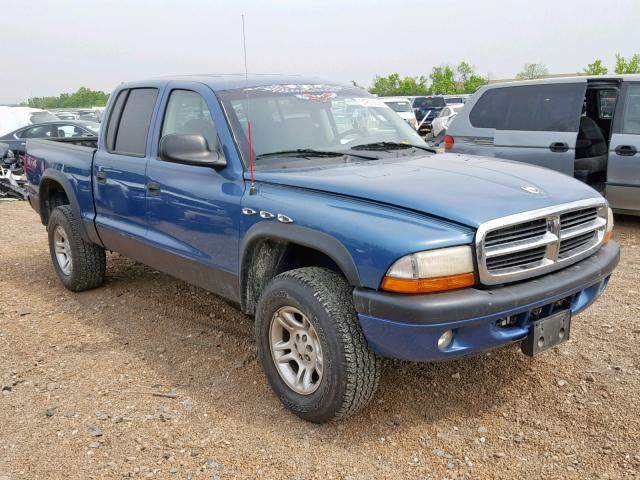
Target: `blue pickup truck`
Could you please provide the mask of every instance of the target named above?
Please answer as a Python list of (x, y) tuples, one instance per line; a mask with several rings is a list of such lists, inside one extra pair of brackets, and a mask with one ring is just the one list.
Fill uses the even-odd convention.
[(114, 251), (225, 297), (254, 319), (258, 356), (274, 392), (288, 408), (306, 420), (324, 422), (352, 414), (370, 401), (377, 387), (381, 356), (416, 361), (443, 361), (463, 358), (518, 342), (526, 354), (535, 355), (568, 339), (572, 319), (602, 294), (619, 259), (619, 247), (612, 239), (613, 217), (605, 199), (588, 186), (560, 173), (516, 162), (456, 154), (433, 154), (414, 130), (380, 100), (353, 86), (296, 77), (211, 75), (168, 78), (121, 84), (110, 98), (100, 138), (29, 139), (25, 152), (29, 201), (47, 227), (52, 263), (64, 287), (76, 292), (99, 286), (105, 278), (106, 250)]

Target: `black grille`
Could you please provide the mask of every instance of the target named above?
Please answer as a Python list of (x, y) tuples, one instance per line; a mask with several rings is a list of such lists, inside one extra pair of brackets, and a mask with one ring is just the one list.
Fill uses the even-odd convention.
[(545, 218), (535, 220), (514, 225), (492, 231), (485, 236), (485, 247), (489, 247), (514, 241), (534, 239), (538, 237), (544, 236), (547, 230), (547, 220)]
[(561, 257), (575, 249), (584, 247), (593, 242), (596, 238), (596, 232), (592, 231), (561, 241), (559, 250), (559, 254)]
[(508, 268), (521, 267), (542, 261), (544, 259), (546, 248), (545, 246), (534, 248), (523, 251), (509, 254), (487, 259), (486, 263), (488, 271), (493, 271)]
[(560, 215), (560, 222), (561, 230), (564, 229), (570, 228), (589, 223), (597, 219), (598, 215), (597, 209), (593, 208), (583, 209), (570, 212)]

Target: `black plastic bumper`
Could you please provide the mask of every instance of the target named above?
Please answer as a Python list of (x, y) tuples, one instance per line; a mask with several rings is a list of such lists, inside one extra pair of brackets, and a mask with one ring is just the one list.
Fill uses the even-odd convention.
[(612, 273), (620, 259), (620, 249), (616, 242), (611, 241), (592, 256), (564, 269), (533, 279), (509, 285), (485, 290), (474, 288), (469, 288), (443, 293), (419, 295), (405, 295), (358, 288), (353, 293), (356, 311), (360, 314), (398, 322), (420, 324), (435, 324), (487, 316), (538, 302), (543, 299), (561, 298), (604, 280)]

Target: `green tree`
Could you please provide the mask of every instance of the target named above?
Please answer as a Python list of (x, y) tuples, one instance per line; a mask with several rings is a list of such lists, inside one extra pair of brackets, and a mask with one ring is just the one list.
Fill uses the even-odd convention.
[(394, 96), (421, 95), (427, 93), (427, 80), (424, 76), (418, 77), (407, 77), (401, 78), (398, 73), (394, 73), (387, 76), (376, 76), (371, 87), (369, 88), (369, 92), (380, 96)]
[(46, 109), (55, 108), (86, 108), (96, 106), (105, 106), (109, 96), (106, 92), (92, 90), (85, 87), (82, 87), (73, 93), (63, 93), (58, 96), (40, 97), (29, 98), (26, 104), (30, 107)]
[(523, 70), (516, 74), (516, 79), (520, 80), (535, 79), (541, 78), (549, 73), (547, 67), (543, 64), (532, 63), (528, 63), (524, 65)]
[(600, 59), (596, 59), (593, 63), (587, 65), (587, 67), (583, 70), (584, 74), (589, 75), (604, 75), (608, 73), (608, 68), (605, 67)]
[(484, 85), (488, 84), (488, 79), (474, 73), (474, 74), (470, 75), (468, 79), (463, 83), (462, 88), (462, 93), (473, 93), (479, 88)]
[(444, 94), (450, 94), (457, 93), (457, 88), (454, 70), (450, 65), (443, 65), (438, 67), (434, 67), (430, 75), (431, 83), (429, 90), (430, 93), (443, 95)]
[(616, 59), (615, 74), (629, 74), (640, 73), (640, 54), (634, 54), (627, 60), (621, 54), (616, 54)]

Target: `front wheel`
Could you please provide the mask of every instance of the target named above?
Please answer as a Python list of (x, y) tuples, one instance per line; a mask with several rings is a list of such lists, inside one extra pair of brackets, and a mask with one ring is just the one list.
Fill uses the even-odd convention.
[(256, 330), (258, 354), (271, 387), (285, 406), (305, 420), (320, 423), (351, 415), (368, 403), (376, 391), (379, 379), (380, 361), (370, 350), (358, 322), (352, 299), (352, 289), (343, 277), (328, 269), (315, 267), (308, 267), (285, 272), (275, 277), (266, 287), (259, 301), (256, 316)]

